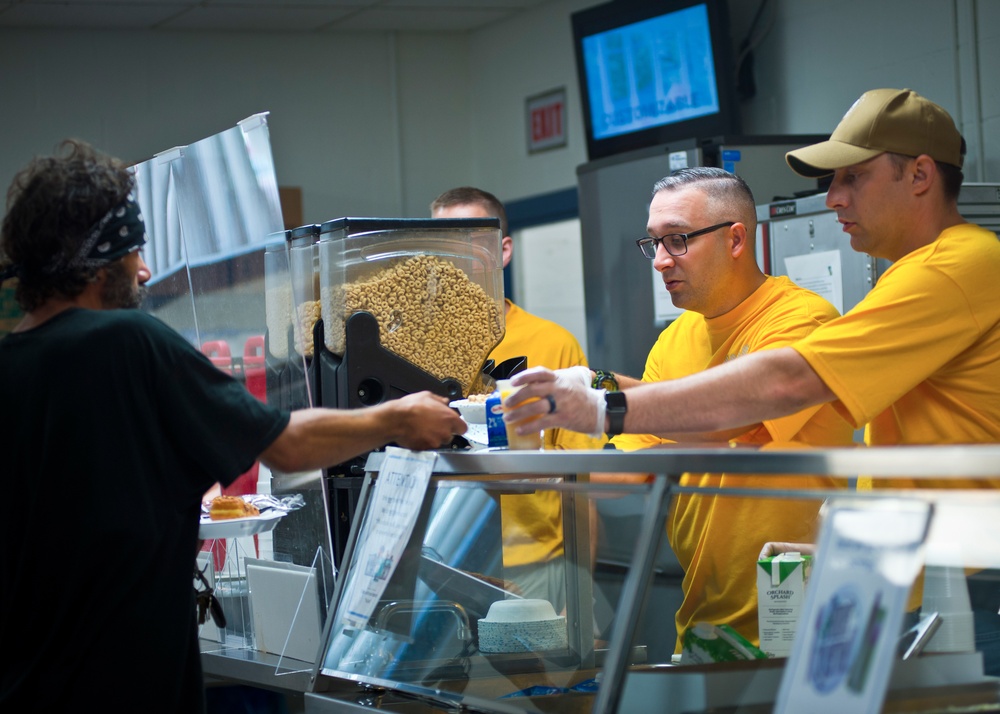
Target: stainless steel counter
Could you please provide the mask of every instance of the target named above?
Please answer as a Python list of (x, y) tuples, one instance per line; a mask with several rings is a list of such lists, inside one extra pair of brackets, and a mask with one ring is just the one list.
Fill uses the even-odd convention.
[[(657, 543), (662, 533), (671, 497), (679, 490), (674, 477), (688, 472), (789, 475), (808, 474), (846, 477), (864, 476), (913, 479), (1000, 478), (1000, 445), (976, 445), (972, 446), (854, 447), (823, 449), (784, 449), (668, 447), (629, 453), (610, 450), (546, 452), (477, 451), (439, 452), (434, 471), (440, 477), (489, 476), (498, 479), (518, 479), (526, 476), (607, 473), (650, 473), (658, 476), (649, 484), (633, 487), (644, 491), (648, 506), (640, 524), (636, 548), (622, 589), (616, 621), (604, 662), (602, 685), (593, 703), (592, 712), (613, 712), (618, 709), (643, 595), (649, 586)], [(301, 672), (278, 674), (276, 656), (246, 650), (202, 653), (206, 676), (286, 691), (312, 692), (318, 667), (305, 663)], [(1000, 491), (978, 491), (975, 498), (996, 509), (1000, 507)], [(385, 456), (382, 452), (370, 454), (365, 470), (376, 476)], [(578, 483), (566, 482), (558, 488), (597, 490), (603, 487), (581, 478)], [(283, 671), (290, 669), (286, 659)], [(885, 492), (871, 497), (886, 497)]]
[[(957, 445), (952, 446), (850, 447), (818, 449), (787, 449), (663, 447), (632, 452), (610, 450), (588, 451), (448, 451), (439, 453), (434, 472), (444, 475), (625, 472), (675, 475), (687, 472), (766, 473), (775, 475), (810, 474), (850, 477), (860, 474), (877, 477), (935, 478), (946, 477), (1000, 477), (1000, 445)], [(367, 469), (376, 472), (385, 454), (377, 452), (370, 455)]]
[[(669, 477), (687, 473), (770, 474), (776, 477), (805, 474), (825, 475), (848, 478), (862, 475), (881, 478), (929, 479), (988, 478), (1000, 476), (1000, 445), (961, 445), (957, 446), (934, 446), (759, 449), (734, 447), (700, 448), (673, 446), (624, 453), (608, 449), (597, 451), (501, 451), (441, 452), (434, 470), (438, 475), (489, 474), (515, 477), (533, 474), (640, 473), (655, 474), (648, 498), (648, 508), (640, 523), (637, 545), (622, 591), (614, 630), (610, 641), (601, 685), (592, 712), (610, 713), (618, 710), (628, 662), (628, 650), (635, 639), (643, 597), (650, 585), (659, 534), (663, 531), (672, 493), (676, 490)], [(366, 465), (368, 472), (377, 472), (385, 454), (373, 452)], [(577, 484), (577, 488), (601, 488), (592, 484)]]

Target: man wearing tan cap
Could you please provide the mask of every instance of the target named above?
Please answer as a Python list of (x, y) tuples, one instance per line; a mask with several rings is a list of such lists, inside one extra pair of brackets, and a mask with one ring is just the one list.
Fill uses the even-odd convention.
[[(794, 171), (810, 177), (833, 175), (826, 202), (836, 213), (855, 250), (894, 262), (866, 297), (848, 313), (821, 326), (792, 346), (750, 354), (688, 378), (636, 386), (612, 398), (609, 410), (606, 395), (566, 373), (531, 369), (515, 377), (514, 384), (526, 385), (510, 401), (505, 419), (516, 422), (540, 414), (536, 427), (560, 426), (586, 432), (677, 434), (718, 431), (785, 416), (809, 406), (828, 402), (857, 428), (866, 425), (866, 441), (872, 445), (1000, 443), (1000, 242), (994, 232), (966, 222), (957, 210), (965, 143), (948, 112), (911, 90), (879, 89), (864, 93), (847, 112), (828, 141), (790, 152), (785, 158)], [(1000, 585), (970, 583), (979, 634), (991, 630), (994, 646), (1000, 645)], [(920, 480), (925, 488), (1000, 488), (997, 480)], [(548, 415), (548, 400), (512, 407), (532, 397), (553, 397), (559, 409)], [(1000, 672), (1000, 653), (986, 653), (986, 671)]]

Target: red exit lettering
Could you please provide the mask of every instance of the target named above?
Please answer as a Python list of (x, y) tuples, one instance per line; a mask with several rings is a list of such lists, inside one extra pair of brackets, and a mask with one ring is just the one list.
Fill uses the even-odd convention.
[(532, 140), (536, 142), (561, 136), (563, 132), (563, 104), (560, 102), (534, 108), (531, 112)]

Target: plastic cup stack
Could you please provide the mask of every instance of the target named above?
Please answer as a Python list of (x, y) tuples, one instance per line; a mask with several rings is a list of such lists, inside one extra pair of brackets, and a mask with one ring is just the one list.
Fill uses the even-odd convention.
[(933, 566), (929, 565), (925, 567), (922, 613), (938, 612), (941, 618), (941, 625), (923, 650), (926, 652), (970, 652), (975, 650), (974, 625), (969, 593), (963, 568), (954, 566)]

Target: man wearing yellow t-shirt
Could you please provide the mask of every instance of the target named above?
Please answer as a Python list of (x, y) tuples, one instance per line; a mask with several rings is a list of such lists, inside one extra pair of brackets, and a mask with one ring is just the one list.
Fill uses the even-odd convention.
[[(522, 593), (549, 599), (559, 612), (565, 605), (565, 582), (562, 556), (564, 552), (560, 493), (554, 491), (538, 491), (532, 495), (502, 495), (503, 547), (504, 578), (517, 583)], [(559, 324), (531, 314), (507, 299), (505, 314), (505, 336), (489, 355), (497, 365), (512, 357), (525, 357), (529, 366), (542, 366), (553, 369), (587, 365), (586, 355), (573, 334)], [(507, 267), (513, 255), (513, 239), (508, 233), (508, 222), (504, 206), (492, 193), (473, 187), (460, 187), (443, 192), (431, 204), (432, 218), (498, 218), (501, 224), (503, 267)], [(605, 440), (565, 429), (545, 429), (543, 448), (568, 450), (601, 448)], [(552, 567), (538, 567), (541, 562)]]
[[(877, 89), (864, 93), (845, 114), (829, 140), (787, 153), (786, 160), (794, 171), (811, 178), (833, 174), (825, 203), (836, 212), (854, 250), (893, 262), (866, 297), (844, 316), (828, 322), (795, 344), (733, 361), (695, 377), (640, 386), (627, 391), (627, 405), (619, 406), (611, 431), (648, 432), (667, 435), (724, 429), (780, 417), (808, 406), (831, 405), (857, 428), (866, 424), (866, 441), (873, 445), (1000, 443), (1000, 244), (995, 233), (965, 221), (957, 208), (966, 144), (946, 110), (909, 89)], [(589, 432), (607, 423), (603, 396), (555, 373), (531, 372), (519, 375), (514, 384), (532, 383), (515, 394), (506, 417), (515, 422), (546, 411), (547, 402), (513, 407), (529, 397), (552, 396), (560, 408), (537, 422), (542, 427), (557, 425)], [(996, 571), (970, 576), (969, 586), (975, 620), (977, 649), (983, 652), (985, 672), (1000, 674), (1000, 581), (989, 579)], [(965, 479), (920, 480), (928, 488), (999, 488), (997, 481)]]
[[(687, 376), (751, 353), (789, 345), (839, 314), (825, 299), (783, 277), (766, 276), (759, 268), (755, 258), (756, 208), (751, 190), (740, 177), (717, 168), (693, 168), (675, 172), (654, 185), (647, 229), (651, 237), (638, 241), (645, 256), (653, 260), (675, 305), (686, 310), (664, 330), (648, 356), (642, 380), (613, 375), (621, 388)], [(679, 653), (683, 631), (699, 621), (729, 625), (751, 641), (757, 642), (756, 561), (765, 541), (807, 539), (815, 533), (820, 500), (757, 499), (681, 494), (672, 501), (667, 522), (667, 537), (684, 572), (682, 604), (675, 615)], [(852, 441), (852, 429), (830, 406), (810, 408), (786, 417), (723, 433), (696, 435), (696, 440), (763, 446), (793, 442), (815, 445), (845, 445)], [(682, 486), (821, 489), (843, 487), (842, 481), (806, 476), (777, 481), (771, 477), (716, 474), (684, 474)], [(668, 441), (651, 435), (623, 434), (611, 440), (618, 449), (631, 450), (662, 444)], [(597, 475), (594, 480), (624, 478)]]

